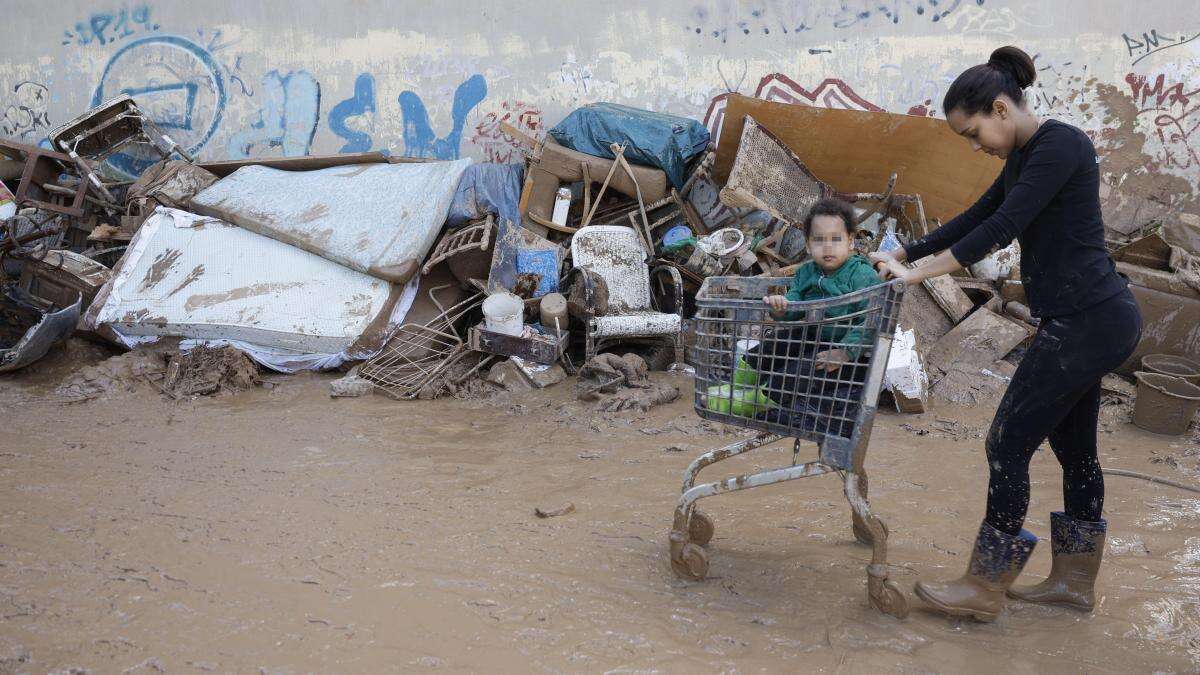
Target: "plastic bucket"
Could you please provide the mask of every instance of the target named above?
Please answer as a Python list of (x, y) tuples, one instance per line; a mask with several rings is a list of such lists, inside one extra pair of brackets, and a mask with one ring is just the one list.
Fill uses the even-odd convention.
[(516, 336), (522, 335), (523, 325), (524, 302), (517, 296), (510, 293), (496, 293), (485, 299), (482, 305), (486, 328), (490, 331)]
[(1133, 421), (1136, 426), (1155, 433), (1167, 435), (1180, 435), (1185, 433), (1200, 404), (1200, 388), (1180, 378), (1162, 374), (1139, 371), (1134, 374), (1138, 381), (1137, 394), (1133, 415)]
[(1200, 364), (1185, 358), (1166, 354), (1152, 354), (1144, 356), (1141, 360), (1142, 370), (1150, 372), (1172, 376), (1184, 379), (1193, 384), (1200, 384)]

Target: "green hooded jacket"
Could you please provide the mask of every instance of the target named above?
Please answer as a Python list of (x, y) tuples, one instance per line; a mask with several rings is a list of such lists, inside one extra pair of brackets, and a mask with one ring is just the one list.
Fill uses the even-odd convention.
[[(786, 297), (790, 301), (802, 301), (837, 297), (882, 283), (868, 259), (860, 255), (852, 255), (843, 265), (831, 274), (824, 273), (810, 259), (797, 269)], [(827, 325), (822, 330), (820, 340), (844, 344), (849, 356), (855, 360), (859, 357), (862, 345), (866, 337), (860, 325), (852, 328), (841, 325)], [(836, 317), (860, 311), (866, 307), (866, 300), (852, 304), (832, 308), (826, 312), (826, 317)], [(783, 319), (787, 321), (800, 320), (802, 312), (788, 312)], [(858, 324), (863, 323), (861, 318), (853, 321)]]

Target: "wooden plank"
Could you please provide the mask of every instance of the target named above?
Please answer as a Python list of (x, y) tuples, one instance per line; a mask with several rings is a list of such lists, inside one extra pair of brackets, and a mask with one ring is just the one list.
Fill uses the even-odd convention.
[(942, 119), (852, 110), (818, 108), (802, 105), (770, 102), (734, 94), (728, 98), (713, 173), (718, 183), (727, 181), (744, 125), (744, 116), (749, 115), (783, 141), (817, 177), (842, 192), (877, 192), (884, 189), (892, 172), (899, 173), (895, 193), (922, 195), (927, 216), (934, 217), (944, 222), (964, 211), (989, 187), (1001, 170), (1003, 161), (972, 150), (966, 141), (953, 132)]
[(985, 308), (980, 308), (939, 340), (930, 351), (928, 357), (928, 366), (947, 372), (955, 368), (974, 374), (1003, 358), (1012, 349), (1029, 337), (1030, 330)]
[[(923, 284), (935, 301), (946, 313), (954, 324), (960, 323), (974, 308), (974, 304), (956, 282), (954, 277), (947, 275), (942, 275), (924, 280)], [(916, 262), (913, 267), (921, 267), (933, 261), (933, 256), (929, 256)]]

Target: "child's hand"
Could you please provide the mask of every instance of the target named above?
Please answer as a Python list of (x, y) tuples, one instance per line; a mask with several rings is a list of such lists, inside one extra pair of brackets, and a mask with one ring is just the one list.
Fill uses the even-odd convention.
[(763, 298), (764, 303), (770, 308), (770, 312), (774, 315), (786, 313), (788, 300), (784, 295), (771, 295)]
[(814, 357), (814, 360), (816, 368), (828, 372), (832, 372), (837, 370), (850, 361), (848, 353), (843, 349), (833, 349), (817, 352)]

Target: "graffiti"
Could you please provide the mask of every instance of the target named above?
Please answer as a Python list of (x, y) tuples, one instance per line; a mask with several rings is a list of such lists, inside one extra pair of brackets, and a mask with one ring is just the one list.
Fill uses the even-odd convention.
[(95, 43), (104, 45), (134, 36), (141, 33), (157, 31), (160, 26), (151, 20), (151, 9), (145, 5), (132, 8), (122, 8), (113, 12), (103, 12), (94, 14), (86, 21), (77, 22), (72, 30), (64, 30), (62, 45), (84, 46)]
[[(904, 19), (913, 20), (919, 18), (936, 23), (949, 16), (961, 7), (970, 7), (971, 0), (859, 0), (835, 2), (832, 7), (814, 8), (815, 3), (796, 3), (779, 0), (763, 0), (745, 16), (738, 5), (730, 3), (717, 3), (695, 7), (684, 27), (687, 32), (727, 42), (732, 37), (764, 36), (797, 34), (820, 27), (831, 26), (839, 30), (877, 21), (898, 24)], [(982, 6), (985, 0), (973, 0), (975, 6)]]
[[(802, 87), (786, 76), (778, 73), (763, 76), (753, 97), (781, 103), (809, 105), (818, 107), (883, 112), (882, 108), (864, 99), (843, 81), (835, 78), (827, 78), (811, 91)], [(726, 100), (731, 94), (725, 93), (714, 97), (710, 103), (704, 118), (704, 122), (714, 140), (719, 139), (723, 122)]]
[(1094, 135), (1101, 123), (1096, 113), (1095, 91), (1093, 85), (1096, 81), (1086, 62), (1071, 60), (1056, 60), (1039, 53), (1033, 56), (1038, 78), (1029, 93), (1032, 108), (1038, 115), (1053, 115), (1064, 116), (1070, 122)]
[(49, 91), (45, 84), (29, 81), (23, 81), (13, 86), (14, 101), (7, 106), (0, 121), (0, 134), (14, 138), (36, 137), (42, 135), (43, 130), (49, 130), (50, 126), (48, 113)]
[(1165, 75), (1159, 74), (1152, 83), (1147, 77), (1131, 73), (1124, 78), (1130, 89), (1139, 117), (1148, 113), (1156, 138), (1162, 146), (1158, 158), (1162, 167), (1170, 169), (1189, 169), (1200, 166), (1200, 148), (1197, 143), (1197, 131), (1200, 126), (1200, 87), (1189, 90), (1181, 83), (1167, 85)]
[[(354, 95), (334, 105), (329, 112), (329, 126), (333, 133), (347, 142), (338, 151), (342, 153), (367, 152), (372, 145), (373, 118), (376, 110), (375, 79), (371, 74), (363, 73), (357, 76), (354, 87)], [(354, 129), (349, 126), (347, 121), (358, 118)], [(367, 127), (360, 131), (359, 127)]]
[[(154, 35), (137, 38), (124, 44), (107, 62), (92, 98), (93, 107), (112, 97), (123, 94), (135, 96), (141, 109), (193, 155), (207, 144), (220, 124), (227, 103), (226, 78), (211, 53), (212, 47), (205, 48), (184, 37)], [(117, 154), (108, 161), (116, 169), (130, 176), (140, 175), (158, 156), (143, 150)]]
[(483, 76), (477, 74), (467, 79), (457, 87), (453, 98), (451, 131), (445, 137), (437, 138), (432, 128), (425, 104), (415, 92), (405, 90), (398, 97), (403, 119), (403, 138), (405, 145), (405, 157), (429, 157), (446, 160), (459, 158), (461, 137), (467, 114), (486, 98), (487, 86)]
[(320, 93), (319, 84), (311, 74), (304, 70), (282, 74), (276, 69), (263, 76), (259, 94), (262, 101), (257, 120), (246, 130), (233, 135), (229, 141), (227, 151), (230, 158), (245, 158), (264, 155), (273, 148), (281, 148), (283, 156), (299, 156), (308, 154), (315, 134), (319, 119)]
[(1122, 37), (1130, 57), (1138, 57), (1133, 60), (1131, 65), (1135, 65), (1139, 62), (1152, 54), (1188, 43), (1200, 37), (1200, 33), (1190, 36), (1182, 35), (1175, 37), (1159, 35), (1156, 29), (1152, 29), (1149, 33), (1142, 33), (1139, 39), (1123, 33)]
[(541, 137), (544, 127), (541, 110), (533, 104), (520, 101), (504, 101), (500, 110), (487, 113), (484, 118), (475, 128), (476, 133), (470, 141), (481, 148), (488, 162), (505, 163), (522, 160), (523, 155), (518, 151), (522, 144), (501, 130), (501, 123), (506, 123), (520, 131), (535, 137)]

